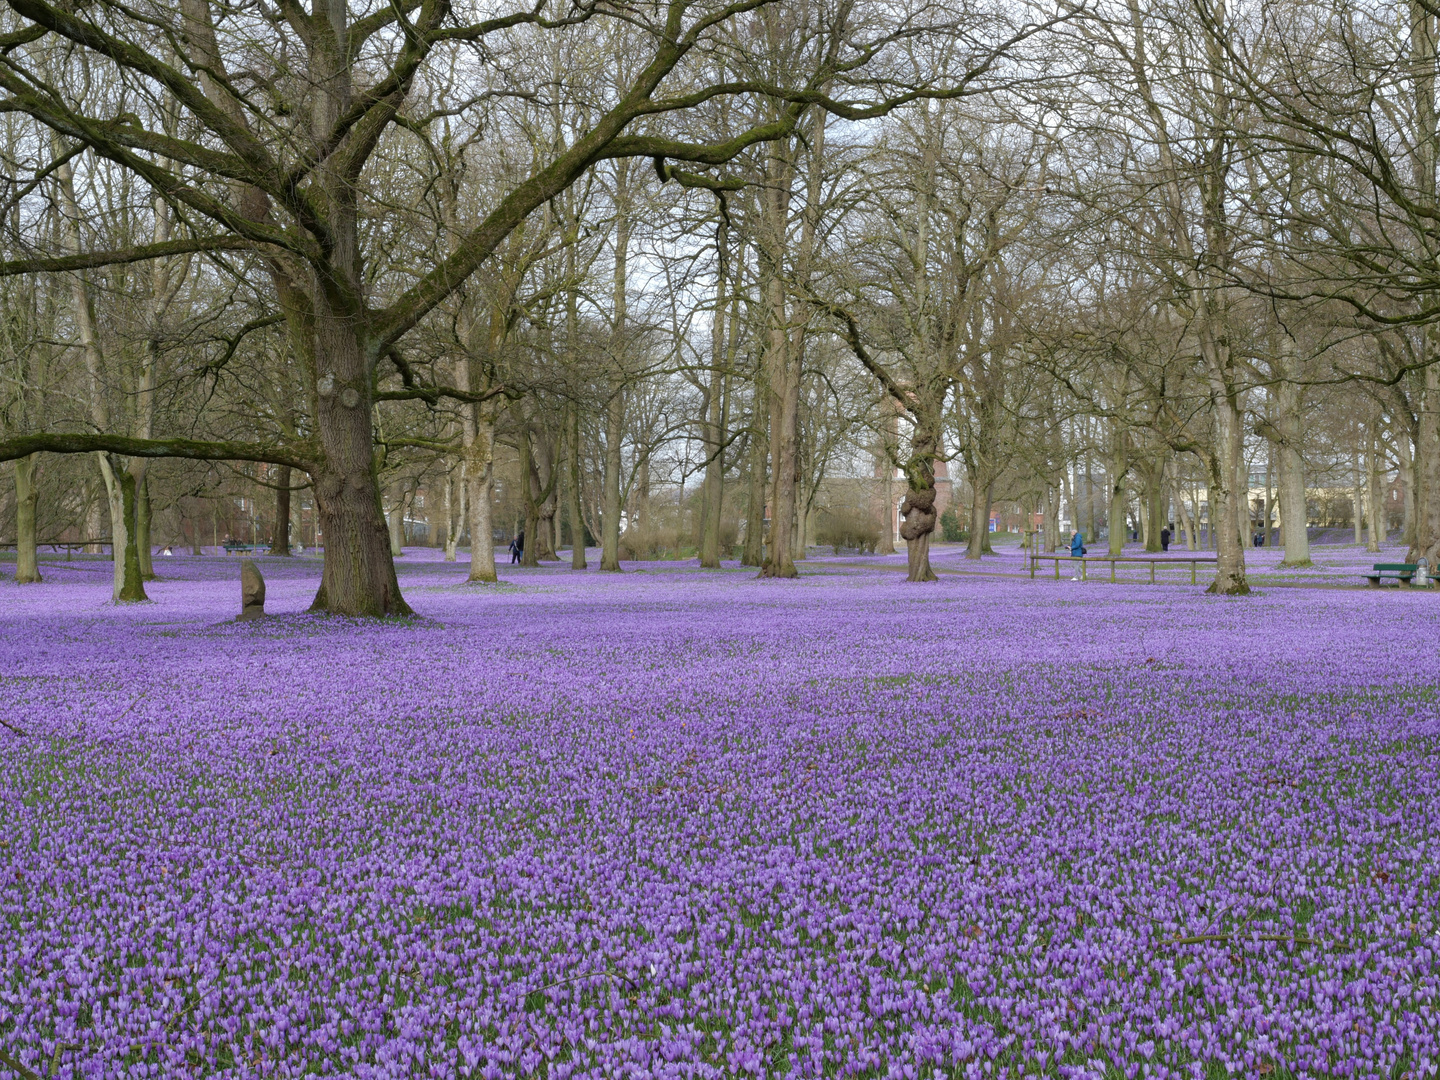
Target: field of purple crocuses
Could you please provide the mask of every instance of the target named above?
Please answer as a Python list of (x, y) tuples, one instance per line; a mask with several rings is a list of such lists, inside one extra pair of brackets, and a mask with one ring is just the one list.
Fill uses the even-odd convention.
[(314, 558), (263, 559), (271, 618), (238, 624), (238, 559), (164, 558), (148, 605), (111, 606), (107, 562), (46, 562), (44, 584), (0, 588), (0, 1077), (742, 1077), (1435, 1077), (1440, 1050), (1440, 593), (1359, 588), (1348, 554), (1310, 574), (1337, 588), (1296, 588), (1310, 572), (1262, 571), (1258, 596), (1215, 599), (1186, 584), (1116, 584), (1022, 577), (1017, 556), (970, 565), (941, 548), (935, 585), (907, 585), (891, 560), (809, 559), (798, 582), (755, 581), (753, 571), (651, 562), (622, 575), (503, 568), (501, 586), (465, 587), (462, 566), (406, 557), (400, 580), (417, 618), (378, 624), (304, 615), (320, 574)]

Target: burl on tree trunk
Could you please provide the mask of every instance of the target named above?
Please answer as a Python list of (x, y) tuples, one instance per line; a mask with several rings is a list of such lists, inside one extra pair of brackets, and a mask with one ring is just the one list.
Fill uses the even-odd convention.
[(938, 580), (931, 567), (929, 560), (929, 543), (937, 518), (935, 511), (936, 490), (932, 488), (908, 491), (899, 509), (904, 519), (900, 528), (901, 537), (907, 541), (908, 567), (907, 580), (913, 582), (932, 582)]

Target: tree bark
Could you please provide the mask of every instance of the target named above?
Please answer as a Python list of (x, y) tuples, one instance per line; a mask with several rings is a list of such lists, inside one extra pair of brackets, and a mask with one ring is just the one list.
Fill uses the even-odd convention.
[(38, 494), (34, 481), (34, 468), (38, 458), (36, 453), (15, 460), (15, 477), (17, 512), (17, 551), (16, 584), (36, 583), (42, 580), (38, 567), (36, 517)]
[(727, 273), (729, 238), (727, 221), (723, 216), (717, 232), (717, 259), (715, 312), (712, 324), (712, 365), (706, 396), (706, 415), (702, 418), (703, 442), (707, 456), (701, 497), (701, 529), (699, 561), (702, 568), (717, 569), (721, 567), (721, 532), (723, 512), (723, 458), (728, 390), (727, 362), (729, 351), (726, 342), (726, 306), (729, 301)]
[(934, 460), (939, 443), (938, 428), (932, 426), (933, 414), (921, 412), (917, 419), (911, 454), (905, 469), (909, 488), (899, 510), (904, 519), (899, 532), (907, 544), (907, 580), (911, 582), (932, 582), (938, 580), (929, 561), (930, 540), (937, 521), (935, 506)]
[(989, 540), (989, 522), (992, 503), (993, 480), (981, 476), (978, 470), (971, 469), (972, 500), (970, 510), (970, 533), (967, 544), (966, 559), (979, 560), (984, 554), (993, 552), (993, 548)]
[(1128, 496), (1127, 475), (1129, 466), (1123, 448), (1119, 443), (1123, 435), (1116, 434), (1116, 445), (1112, 447), (1111, 458), (1107, 468), (1110, 480), (1110, 499), (1108, 519), (1108, 550), (1111, 555), (1122, 555), (1125, 540)]
[(786, 579), (799, 576), (794, 563), (793, 532), (797, 507), (799, 361), (792, 346), (784, 275), (786, 242), (793, 171), (791, 164), (773, 144), (767, 157), (767, 184), (762, 193), (762, 252), (765, 259), (763, 305), (765, 321), (764, 356), (769, 415), (770, 515), (766, 557), (759, 576)]
[(276, 471), (275, 517), (269, 554), (276, 556), (287, 556), (291, 555), (290, 544), (291, 490), (292, 470), (290, 466), (279, 466)]
[(474, 405), (470, 421), (471, 442), (466, 449), (465, 469), (470, 537), (470, 565), (467, 580), (471, 582), (496, 583), (498, 579), (494, 556), (492, 509), (493, 469), (493, 423)]
[[(445, 527), (443, 542), (443, 562), (456, 562), (458, 543), (465, 526), (466, 508), (464, 472), (465, 468), (463, 461), (459, 467), (461, 474), (457, 481), (454, 467), (448, 470), (445, 477), (444, 497)], [(459, 507), (455, 506), (458, 494)]]
[(122, 587), (115, 599), (120, 602), (143, 602), (148, 600), (144, 590), (141, 575), (138, 546), (136, 539), (138, 529), (134, 527), (137, 515), (137, 485), (134, 477), (128, 470), (116, 469), (115, 479), (121, 493), (121, 512), (126, 525), (126, 538), (123, 544), (123, 560), (124, 566)]
[(1359, 437), (1357, 433), (1355, 444), (1352, 448), (1352, 460), (1351, 464), (1352, 476), (1351, 494), (1354, 543), (1358, 545), (1364, 542), (1363, 526), (1364, 518), (1364, 481), (1361, 466), (1361, 458), (1359, 446)]
[[(152, 552), (152, 509), (148, 491), (148, 471), (141, 471), (136, 480), (135, 543), (139, 572), (142, 581), (155, 580)], [(135, 460), (131, 459), (132, 473)]]
[(767, 479), (768, 413), (763, 403), (767, 397), (762, 374), (755, 383), (750, 421), (746, 533), (742, 550), (741, 565), (758, 567), (763, 564), (765, 551), (765, 520)]
[(603, 491), (601, 571), (621, 572), (619, 552), (623, 457), (625, 368), (627, 340), (628, 249), (631, 223), (629, 193), (630, 165), (629, 161), (616, 161), (615, 166), (615, 213), (614, 262), (612, 284), (612, 336), (611, 343), (613, 371), (606, 411)]
[(578, 405), (571, 404), (569, 415), (570, 441), (569, 452), (568, 516), (572, 535), (572, 551), (571, 568), (577, 570), (587, 569), (586, 532), (582, 506), (582, 475), (580, 453), (580, 418)]
[(622, 446), (624, 415), (623, 384), (616, 381), (612, 386), (612, 395), (606, 410), (604, 488), (603, 492), (601, 570), (619, 572), (621, 568), (619, 557), (620, 521), (622, 510), (621, 472), (623, 467)]
[(1380, 440), (1377, 433), (1372, 429), (1367, 450), (1367, 517), (1368, 521), (1367, 550), (1372, 553), (1378, 553), (1386, 536), (1386, 527), (1384, 505), (1383, 476), (1380, 460)]
[(1240, 542), (1240, 506), (1246, 495), (1234, 490), (1238, 462), (1243, 462), (1243, 438), (1239, 410), (1228, 393), (1217, 390), (1211, 393), (1215, 450), (1208, 457), (1211, 513), (1216, 533), (1216, 575), (1206, 592), (1221, 595), (1247, 595), (1250, 591), (1245, 575), (1244, 548)]
[(1167, 524), (1165, 512), (1163, 463), (1152, 463), (1144, 472), (1146, 499), (1146, 522), (1145, 551), (1150, 552), (1160, 552), (1162, 548), (1160, 534)]

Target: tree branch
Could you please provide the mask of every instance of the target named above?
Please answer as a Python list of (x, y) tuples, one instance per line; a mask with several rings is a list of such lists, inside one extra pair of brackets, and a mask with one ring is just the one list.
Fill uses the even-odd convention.
[(108, 452), (131, 456), (161, 458), (166, 457), (218, 461), (241, 460), (287, 465), (311, 472), (319, 456), (314, 448), (302, 442), (286, 447), (227, 441), (215, 442), (180, 439), (140, 439), (104, 434), (70, 433), (46, 433), (0, 440), (0, 462), (17, 459), (36, 452), (71, 453)]

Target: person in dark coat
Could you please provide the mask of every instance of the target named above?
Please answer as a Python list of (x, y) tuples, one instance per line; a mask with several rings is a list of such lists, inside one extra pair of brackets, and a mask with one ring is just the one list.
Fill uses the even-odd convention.
[(1079, 558), (1086, 554), (1087, 550), (1084, 545), (1083, 539), (1083, 535), (1079, 530), (1073, 534), (1070, 546), (1071, 550), (1071, 556), (1074, 558)]
[(1160, 540), (1163, 551), (1168, 552), (1168, 549), (1172, 534), (1170, 528), (1167, 526), (1162, 528), (1160, 535)]

